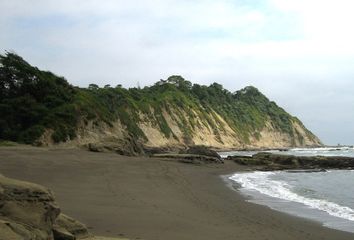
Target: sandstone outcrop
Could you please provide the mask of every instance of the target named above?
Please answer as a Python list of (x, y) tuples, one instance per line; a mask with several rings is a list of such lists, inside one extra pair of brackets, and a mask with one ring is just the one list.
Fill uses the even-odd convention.
[(74, 240), (91, 236), (88, 231), (85, 225), (65, 215), (60, 213), (60, 209), (57, 204), (51, 191), (45, 187), (35, 184), (12, 179), (0, 175), (0, 240)]

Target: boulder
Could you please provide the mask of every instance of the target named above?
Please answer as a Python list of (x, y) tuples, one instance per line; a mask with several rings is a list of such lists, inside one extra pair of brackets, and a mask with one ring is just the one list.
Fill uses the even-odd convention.
[(76, 240), (76, 237), (65, 229), (60, 227), (61, 226), (55, 226), (53, 227), (53, 231), (54, 239), (57, 240)]
[[(71, 240), (70, 235), (74, 237), (73, 239), (78, 238), (85, 238), (90, 236), (87, 227), (83, 224), (72, 218), (64, 214), (60, 214), (56, 220), (53, 229), (55, 240)], [(59, 237), (60, 236), (65, 236), (63, 235), (67, 236), (67, 238)]]
[(55, 200), (52, 192), (48, 189), (40, 185), (12, 179), (0, 175), (0, 240), (74, 240), (91, 236), (88, 232), (87, 228), (81, 223), (63, 214), (60, 214), (60, 210)]
[(201, 155), (203, 156), (214, 157), (221, 160), (221, 158), (219, 154), (215, 151), (205, 146), (201, 145), (196, 145), (188, 148), (185, 152), (187, 154)]
[(144, 150), (142, 144), (131, 136), (126, 137), (128, 138), (122, 139), (118, 139), (112, 138), (103, 140), (99, 142), (95, 142), (87, 144), (86, 146), (89, 151), (96, 152), (115, 152), (121, 155), (130, 156), (144, 155)]
[(6, 226), (10, 228), (17, 235), (25, 237), (25, 239), (36, 239), (31, 236), (38, 236), (39, 239), (53, 239), (52, 232), (52, 225), (59, 214), (60, 210), (54, 199), (53, 195), (51, 191), (39, 185), (7, 178), (1, 175), (0, 176), (0, 218), (3, 228)]

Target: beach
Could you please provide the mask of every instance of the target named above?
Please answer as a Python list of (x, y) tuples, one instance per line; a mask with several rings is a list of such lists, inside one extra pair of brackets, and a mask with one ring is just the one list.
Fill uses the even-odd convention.
[(296, 239), (354, 239), (354, 234), (326, 228), (315, 222), (292, 216), (272, 210), (267, 207), (247, 202), (244, 197), (229, 187), (221, 176), (244, 170), (244, 167), (227, 160), (224, 164), (216, 164), (198, 165), (182, 163), (171, 160), (142, 157), (127, 157), (112, 153), (95, 153), (79, 149), (41, 148), (22, 146), (0, 148), (0, 173), (9, 177), (41, 184), (53, 190), (62, 211), (87, 225), (92, 233), (102, 236), (152, 240), (166, 239), (173, 240), (195, 239), (214, 240), (240, 239), (244, 240), (259, 239), (279, 240)]

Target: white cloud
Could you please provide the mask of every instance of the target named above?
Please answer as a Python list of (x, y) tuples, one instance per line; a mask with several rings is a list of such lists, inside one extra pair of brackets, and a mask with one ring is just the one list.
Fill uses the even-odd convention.
[(295, 12), (301, 15), (302, 22), (302, 26), (306, 35), (305, 36), (310, 39), (314, 39), (332, 43), (338, 40), (354, 40), (354, 33), (350, 30), (354, 19), (353, 11), (354, 7), (354, 2), (350, 0), (325, 0), (327, 1), (319, 0), (289, 0), (285, 1), (281, 0), (272, 0), (273, 5), (282, 11)]

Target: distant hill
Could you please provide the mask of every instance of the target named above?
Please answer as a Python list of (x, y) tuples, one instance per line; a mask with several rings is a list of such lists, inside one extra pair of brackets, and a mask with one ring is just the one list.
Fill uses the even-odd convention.
[(0, 139), (32, 144), (45, 145), (60, 144), (89, 146), (93, 150), (110, 150), (125, 154), (138, 154), (156, 148), (178, 148), (194, 145), (204, 145), (215, 148), (226, 149), (230, 148), (316, 146), (321, 145), (321, 141), (303, 125), (300, 120), (292, 116), (262, 94), (256, 87), (248, 86), (233, 94), (217, 83), (206, 86), (192, 83), (179, 76), (172, 76), (165, 80), (161, 80), (149, 87), (126, 89), (119, 85), (114, 87), (107, 85), (103, 89), (92, 83), (87, 89), (71, 86), (63, 77), (59, 77), (50, 72), (42, 71), (32, 66), (16, 54), (8, 52), (0, 57)]

